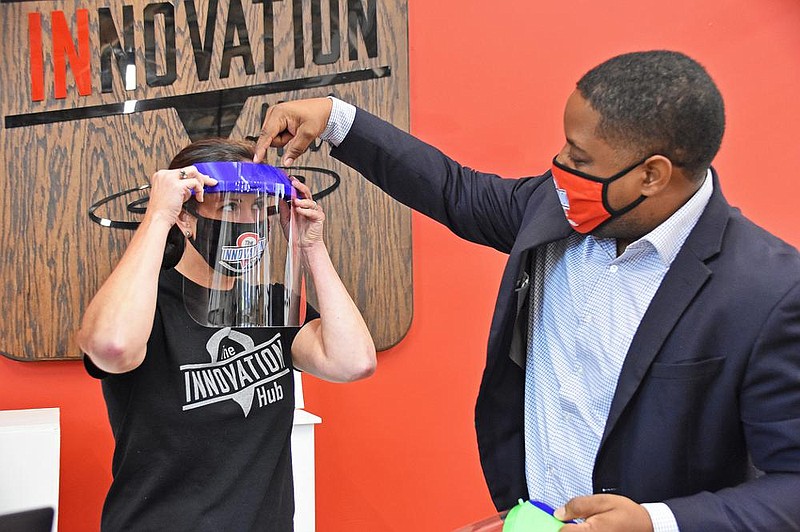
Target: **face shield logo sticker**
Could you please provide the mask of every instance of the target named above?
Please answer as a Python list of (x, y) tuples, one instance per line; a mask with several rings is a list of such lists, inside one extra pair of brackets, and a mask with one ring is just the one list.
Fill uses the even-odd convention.
[(266, 240), (256, 233), (252, 232), (244, 232), (237, 238), (235, 246), (222, 246), (219, 262), (222, 266), (231, 271), (237, 273), (242, 273), (248, 271), (258, 264), (264, 252)]

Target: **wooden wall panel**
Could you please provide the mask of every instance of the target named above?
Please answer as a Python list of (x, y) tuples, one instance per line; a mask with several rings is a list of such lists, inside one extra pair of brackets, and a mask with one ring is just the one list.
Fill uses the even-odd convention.
[[(152, 172), (167, 165), (172, 156), (192, 138), (217, 134), (241, 137), (258, 134), (264, 107), (283, 100), (334, 94), (408, 129), (407, 13), (405, 0), (274, 0), (259, 4), (249, 0), (219, 0), (208, 80), (200, 80), (191, 41), (187, 4), (195, 5), (201, 37), (204, 41), (209, 0), (170, 3), (41, 1), (0, 3), (0, 135), (0, 152), (3, 184), (0, 188), (1, 247), (0, 298), (4, 311), (0, 326), (0, 353), (19, 360), (71, 359), (81, 356), (73, 339), (85, 306), (116, 263), (131, 236), (130, 231), (101, 227), (88, 219), (87, 210), (92, 203), (111, 194), (146, 183)], [(342, 176), (339, 188), (320, 201), (328, 216), (326, 240), (336, 267), (364, 315), (379, 349), (386, 349), (403, 339), (412, 319), (410, 212), (329, 156), (326, 145), (304, 157), (298, 164), (328, 168)], [(135, 55), (135, 88), (127, 91), (116, 61), (111, 61), (112, 91), (101, 93), (101, 64), (100, 11), (106, 9), (114, 23), (120, 41), (124, 41), (123, 19), (132, 12)], [(53, 39), (62, 14), (78, 59), (66, 60), (66, 97), (56, 98)], [(233, 55), (229, 77), (220, 77), (226, 30), (233, 35), (226, 51), (234, 54), (243, 43), (245, 27), (255, 69), (248, 74), (242, 55)], [(148, 86), (145, 48), (155, 51), (152, 74), (165, 76), (168, 56), (175, 55), (175, 80), (163, 86)], [(355, 34), (348, 32), (348, 13), (363, 12), (367, 22), (373, 7), (377, 26), (376, 53), (369, 55), (369, 25), (358, 25)], [(42, 69), (31, 63), (31, 19), (42, 21)], [(270, 48), (264, 45), (266, 4), (273, 10), (274, 70), (264, 72)], [(83, 61), (90, 68), (91, 94), (78, 94), (76, 65)], [(88, 57), (82, 54), (78, 28), (83, 9), (88, 20)], [(103, 212), (109, 217), (135, 220), (118, 201)], [(147, 23), (146, 13), (174, 13), (175, 48), (168, 47), (169, 16), (157, 14)], [(307, 173), (314, 191), (330, 185), (331, 177)], [(35, 102), (36, 72), (43, 74), (44, 99)], [(315, 64), (312, 40), (317, 29), (322, 36), (319, 58)], [(340, 53), (335, 53), (335, 12), (338, 16)], [(355, 41), (357, 57), (350, 59), (349, 42)], [(144, 39), (148, 24), (154, 29), (152, 40)], [(278, 152), (271, 151), (269, 163), (278, 164)], [(311, 17), (317, 5), (322, 16)], [(302, 43), (302, 61), (295, 53)]]

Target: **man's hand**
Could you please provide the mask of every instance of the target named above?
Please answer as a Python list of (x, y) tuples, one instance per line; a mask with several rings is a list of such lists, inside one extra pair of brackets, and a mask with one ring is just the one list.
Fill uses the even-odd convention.
[(584, 523), (576, 524), (567, 524), (561, 528), (561, 532), (577, 532), (584, 531), (601, 532), (605, 531), (652, 532), (653, 528), (649, 514), (645, 508), (632, 500), (618, 495), (598, 494), (600, 495), (583, 496), (574, 498), (567, 502), (564, 507), (557, 509), (554, 516), (560, 520), (584, 519)]
[(295, 159), (306, 151), (309, 145), (324, 132), (331, 112), (332, 102), (329, 98), (317, 98), (285, 102), (269, 107), (255, 149), (254, 162), (261, 162), (264, 158), (269, 147), (285, 147), (283, 163), (286, 166), (291, 166)]

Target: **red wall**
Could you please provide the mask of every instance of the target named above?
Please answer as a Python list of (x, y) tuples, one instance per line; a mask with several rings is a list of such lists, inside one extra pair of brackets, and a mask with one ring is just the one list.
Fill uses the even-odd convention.
[[(800, 4), (795, 0), (687, 0), (541, 1), (409, 0), (411, 130), (467, 165), (512, 176), (543, 172), (563, 141), (560, 113), (577, 77), (600, 61), (624, 51), (663, 48), (682, 50), (703, 62), (720, 86), (728, 107), (728, 129), (716, 164), (727, 198), (753, 219), (797, 246), (800, 241), (797, 212), (800, 123)], [(318, 530), (443, 531), (476, 520), (493, 513), (479, 467), (472, 422), (492, 307), (503, 262), (501, 254), (463, 243), (429, 220), (413, 215), (415, 317), (407, 337), (398, 346), (379, 355), (379, 372), (365, 383), (337, 385), (306, 380), (306, 408), (325, 419), (317, 429)], [(19, 363), (0, 358), (0, 409), (59, 406), (62, 414), (62, 458), (60, 531), (96, 530), (103, 496), (109, 480), (112, 443), (98, 384), (85, 376), (79, 363)]]

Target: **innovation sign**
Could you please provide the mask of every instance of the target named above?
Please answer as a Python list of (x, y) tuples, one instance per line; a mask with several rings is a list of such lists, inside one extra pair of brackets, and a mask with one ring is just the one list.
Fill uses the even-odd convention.
[[(6, 313), (0, 329), (0, 353), (22, 360), (74, 358), (80, 356), (72, 337), (86, 305), (124, 250), (131, 232), (92, 224), (86, 210), (93, 204), (120, 191), (137, 189), (188, 142), (210, 136), (255, 137), (268, 106), (283, 100), (334, 94), (406, 128), (408, 124), (407, 30), (406, 0), (178, 0), (171, 2), (0, 1), (0, 110), (2, 114), (0, 150), (5, 183), (0, 194), (4, 230), (0, 238), (3, 250), (0, 292)], [(317, 143), (302, 164), (325, 168), (328, 172), (299, 171), (314, 191), (327, 190), (322, 202), (328, 214), (327, 238), (334, 262), (365, 316), (380, 349), (400, 341), (411, 321), (410, 213), (327, 155), (327, 149)], [(131, 197), (104, 207), (103, 217), (131, 222), (141, 216), (141, 198)], [(273, 152), (271, 164), (279, 164), (279, 153)], [(387, 244), (386, 234), (398, 235)]]

